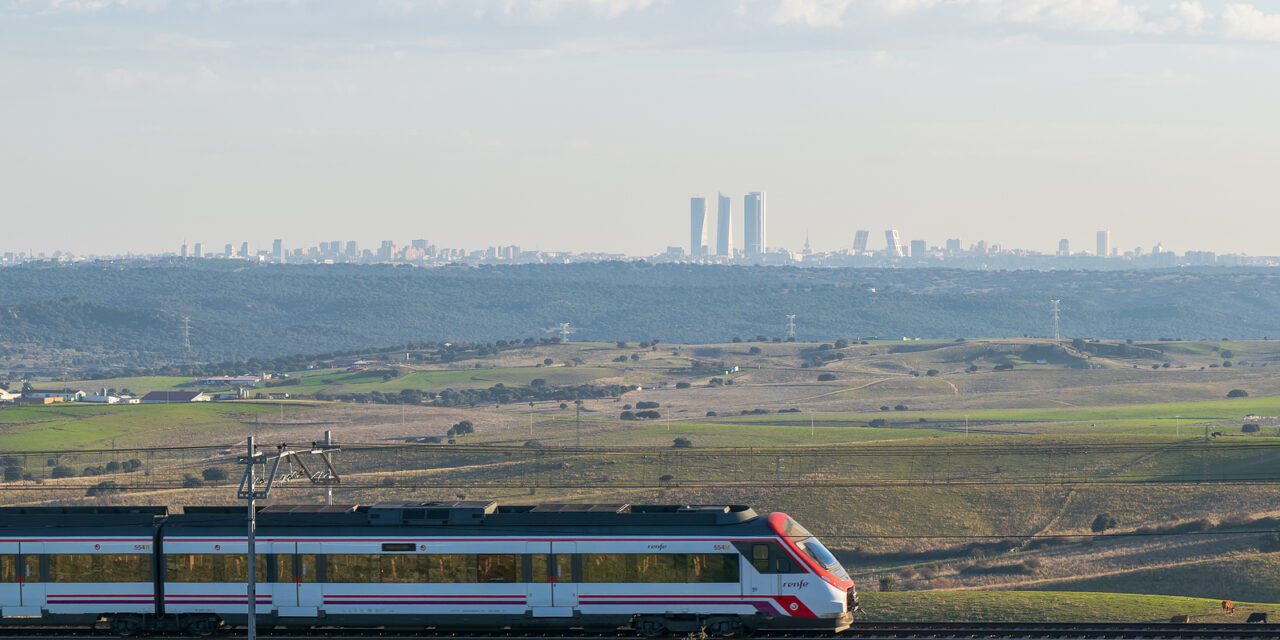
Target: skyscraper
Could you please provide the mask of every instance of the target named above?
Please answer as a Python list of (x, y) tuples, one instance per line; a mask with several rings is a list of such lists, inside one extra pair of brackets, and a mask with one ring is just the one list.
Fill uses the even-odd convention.
[(1111, 239), (1109, 230), (1099, 230), (1097, 233), (1097, 255), (1104, 258), (1109, 257), (1111, 253)]
[(284, 262), (284, 253), (282, 239), (274, 239), (272, 245), (272, 253), (273, 259), (277, 262)]
[(690, 247), (690, 255), (695, 257), (705, 255), (708, 249), (708, 226), (709, 220), (707, 216), (706, 197), (696, 196), (690, 199), (690, 222), (691, 226)]
[(245, 258), (249, 257), (249, 251), (250, 253), (249, 244), (247, 241), (241, 243), (239, 254), (239, 257)]
[(866, 253), (867, 249), (869, 234), (868, 230), (856, 230), (853, 242), (853, 251), (859, 254)]
[(1058, 247), (1058, 255), (1065, 257), (1070, 255), (1070, 247), (1069, 240), (1065, 238), (1059, 240)]
[(896, 229), (889, 229), (885, 231), (886, 243), (886, 252), (891, 257), (902, 257), (903, 253), (899, 231)]
[(961, 250), (961, 240), (958, 238), (952, 238), (946, 240), (946, 251), (950, 254), (958, 254)]
[(204, 257), (203, 250), (203, 244), (199, 242), (194, 244), (193, 253), (194, 258), (200, 258)]
[(744, 253), (748, 256), (759, 256), (764, 254), (767, 249), (766, 230), (766, 196), (764, 192), (750, 192), (744, 198)]
[(734, 249), (733, 242), (731, 207), (731, 198), (719, 193), (717, 197), (718, 202), (717, 225), (717, 256), (732, 257)]
[(188, 257), (188, 244), (184, 241), (181, 246), (180, 251), (180, 257), (184, 258)]
[(924, 258), (927, 252), (927, 242), (924, 240), (912, 240), (910, 244), (910, 255), (914, 258)]

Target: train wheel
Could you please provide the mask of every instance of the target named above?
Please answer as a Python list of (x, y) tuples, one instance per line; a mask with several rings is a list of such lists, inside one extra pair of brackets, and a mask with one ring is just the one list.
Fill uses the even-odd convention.
[(201, 617), (191, 618), (183, 624), (182, 628), (185, 633), (192, 636), (203, 637), (211, 636), (218, 631), (221, 626), (221, 622), (217, 617), (210, 616), (208, 617)]
[(650, 617), (645, 617), (636, 621), (635, 628), (642, 636), (652, 638), (661, 637), (667, 635), (668, 631), (666, 621), (660, 618)]
[(123, 637), (129, 637), (136, 636), (144, 632), (147, 627), (145, 620), (141, 616), (133, 615), (118, 615), (110, 617), (109, 624), (111, 633)]

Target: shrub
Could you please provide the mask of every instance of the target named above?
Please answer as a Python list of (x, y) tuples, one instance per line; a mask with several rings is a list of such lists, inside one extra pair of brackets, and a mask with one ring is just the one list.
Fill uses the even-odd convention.
[(50, 474), (52, 478), (66, 478), (73, 477), (77, 474), (72, 468), (60, 465), (53, 468)]
[(684, 381), (680, 381), (675, 384), (675, 389), (687, 389), (691, 387), (691, 383)]
[(1117, 520), (1109, 513), (1102, 513), (1097, 515), (1091, 524), (1091, 530), (1095, 533), (1101, 533), (1109, 529), (1115, 528), (1118, 524)]
[(710, 410), (705, 413), (706, 417), (715, 417), (717, 416), (717, 412), (713, 410)]
[(201, 476), (205, 482), (221, 482), (226, 481), (228, 477), (228, 473), (225, 469), (218, 467), (212, 467), (201, 470)]
[(939, 375), (940, 371), (936, 369), (928, 369), (925, 375), (929, 377), (934, 377)]
[(675, 448), (692, 448), (693, 444), (691, 440), (687, 438), (683, 437), (678, 437), (674, 439), (672, 446)]
[(899, 404), (894, 406), (894, 410), (897, 411), (907, 411), (908, 409), (907, 405), (903, 404)]
[(381, 485), (387, 487), (393, 486), (397, 483), (395, 477), (391, 476), (386, 476), (381, 479)]
[(831, 373), (823, 373), (818, 376), (817, 379), (819, 382), (832, 381), (836, 380), (836, 376)]
[(534, 439), (525, 441), (522, 446), (526, 448), (541, 448), (545, 445), (538, 440)]
[(636, 416), (634, 412), (629, 410), (625, 410), (620, 413), (620, 420), (635, 420)]
[(1280, 551), (1280, 532), (1272, 532), (1263, 536), (1259, 545), (1259, 549), (1264, 552), (1275, 552)]
[(752, 355), (758, 355), (762, 353), (762, 349), (757, 346), (753, 346), (749, 348), (748, 353)]
[(999, 371), (1008, 371), (1014, 369), (1014, 365), (1010, 363), (1003, 363), (994, 366), (992, 370)]
[(184, 476), (182, 486), (185, 488), (198, 488), (203, 487), (205, 483), (201, 479), (189, 474)]
[(1247, 423), (1242, 426), (1241, 432), (1246, 433), (1256, 433), (1260, 432), (1260, 425), (1256, 423)]
[(3, 480), (6, 482), (12, 482), (21, 480), (23, 477), (23, 468), (18, 466), (8, 466), (4, 468), (3, 475)]
[(1248, 392), (1244, 390), (1240, 389), (1232, 389), (1227, 393), (1226, 398), (1237, 398), (1248, 397)]
[(890, 409), (892, 408), (887, 405), (882, 405), (879, 409), (880, 411), (885, 412), (892, 410)]
[(881, 427), (885, 427), (888, 425), (888, 421), (882, 418), (878, 418), (872, 420), (868, 423), (870, 427), (874, 427), (878, 428)]
[(653, 401), (641, 401), (636, 403), (635, 408), (643, 410), (646, 409), (656, 409), (660, 407), (660, 403)]
[(664, 474), (659, 477), (659, 481), (663, 483), (669, 483), (674, 481), (674, 476), (670, 474)]
[(99, 483), (92, 487), (86, 490), (86, 496), (91, 497), (103, 495), (120, 491), (121, 487), (114, 481), (108, 480)]
[(659, 412), (652, 410), (645, 410), (643, 411), (639, 411), (635, 413), (635, 417), (641, 419), (658, 419), (661, 417)]

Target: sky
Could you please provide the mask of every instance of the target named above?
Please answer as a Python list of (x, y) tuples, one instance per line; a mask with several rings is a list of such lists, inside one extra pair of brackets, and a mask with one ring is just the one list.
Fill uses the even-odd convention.
[(768, 192), (768, 245), (799, 250), (807, 235), (818, 252), (848, 248), (856, 229), (870, 229), (875, 247), (888, 227), (939, 246), (949, 236), (1051, 252), (1064, 237), (1077, 249), (1092, 249), (1096, 229), (1110, 228), (1115, 246), (1280, 255), (1280, 0), (1045, 0), (0, 0), (0, 251), (64, 249), (92, 253), (175, 251), (182, 242), (305, 245), (327, 240), (427, 239), (438, 246), (477, 248), (512, 243), (526, 249), (652, 253), (689, 242), (689, 196), (733, 195), (739, 248), (743, 193)]

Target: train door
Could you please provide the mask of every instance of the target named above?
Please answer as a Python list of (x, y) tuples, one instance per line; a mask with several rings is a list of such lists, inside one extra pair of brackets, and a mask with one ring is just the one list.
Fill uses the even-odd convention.
[(21, 617), (40, 617), (42, 610), (46, 605), (46, 599), (47, 591), (41, 571), (41, 555), (45, 553), (44, 543), (35, 543), (21, 542), (19, 546), (19, 561), (16, 570), (20, 583)]
[(298, 600), (298, 585), (296, 579), (296, 547), (295, 543), (273, 542), (269, 546), (273, 561), (273, 569), (270, 573), (272, 602), (279, 615), (283, 617), (289, 617), (297, 614), (293, 611), (297, 606)]
[(767, 543), (752, 543), (747, 545), (745, 563), (749, 566), (744, 568), (742, 585), (743, 595), (752, 596), (763, 596), (780, 594), (780, 575), (776, 569), (777, 557), (780, 551), (775, 544)]
[(577, 549), (576, 543), (568, 542), (551, 542), (551, 549), (550, 576), (553, 581), (552, 586), (552, 606), (560, 611), (556, 615), (571, 616), (579, 606), (578, 595), (579, 586), (573, 571), (573, 562)]
[(296, 587), (296, 608), (291, 615), (298, 617), (317, 617), (324, 601), (323, 584), (320, 580), (321, 543), (315, 542), (301, 542), (296, 545), (297, 557), (294, 580)]
[(554, 574), (552, 573), (551, 554), (551, 544), (547, 542), (531, 542), (525, 544), (525, 553), (529, 560), (529, 571), (526, 596), (531, 615), (538, 617), (553, 617), (564, 613), (554, 609), (553, 602)]
[(23, 614), (21, 602), (21, 588), (19, 558), (19, 542), (0, 542), (0, 614), (4, 617), (16, 617)]

